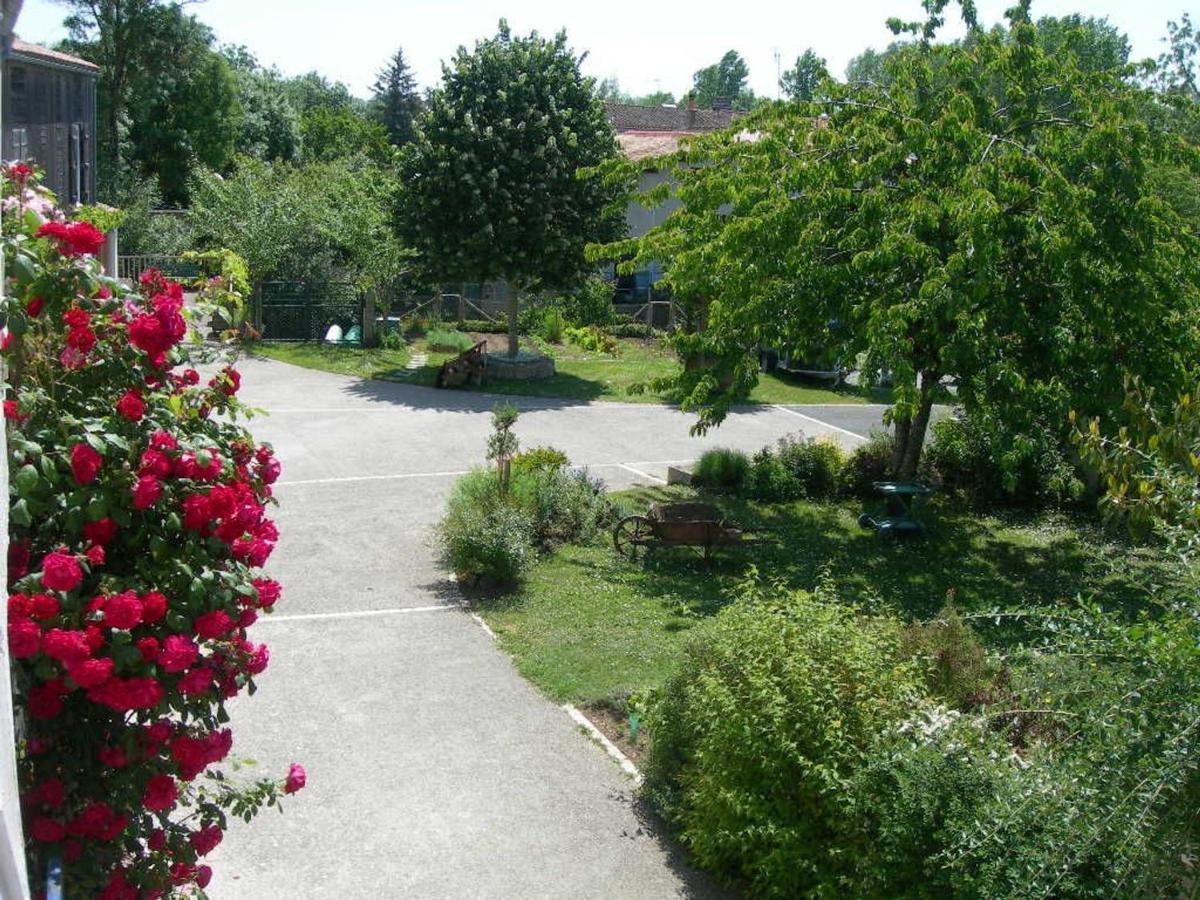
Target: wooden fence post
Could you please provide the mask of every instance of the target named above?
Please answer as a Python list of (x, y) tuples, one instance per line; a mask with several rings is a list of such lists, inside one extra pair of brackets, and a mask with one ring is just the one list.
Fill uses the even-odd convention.
[(376, 287), (371, 287), (365, 293), (363, 310), (362, 339), (364, 347), (373, 347), (377, 345), (376, 330)]

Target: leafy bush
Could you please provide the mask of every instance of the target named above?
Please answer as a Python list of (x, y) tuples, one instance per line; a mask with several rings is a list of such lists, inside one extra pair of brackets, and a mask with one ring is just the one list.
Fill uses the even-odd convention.
[(858, 791), (872, 850), (862, 861), (860, 895), (913, 895), (975, 898), (1072, 897), (1181, 897), (1188, 872), (1178, 862), (1195, 847), (1195, 812), (1200, 793), (1200, 735), (1196, 735), (1198, 622), (1192, 614), (1168, 615), (1158, 622), (1128, 626), (1086, 609), (1073, 614), (1050, 610), (1043, 640), (1012, 657), (1013, 695), (1008, 706), (985, 716), (923, 718), (882, 746)]
[(931, 442), (923, 456), (923, 469), (927, 477), (949, 490), (958, 492), (979, 505), (1003, 504), (1030, 505), (1056, 504), (1075, 499), (1082, 493), (1082, 486), (1076, 476), (1073, 466), (1052, 443), (1033, 449), (1018, 460), (1001, 460), (1008, 448), (994, 446), (983, 429), (974, 427), (961, 413), (938, 420), (931, 428)]
[(599, 529), (613, 521), (614, 508), (607, 498), (604, 483), (583, 472), (568, 471), (556, 463), (564, 455), (550, 448), (538, 448), (521, 455), (527, 460), (520, 466), (514, 457), (507, 487), (498, 469), (476, 469), (456, 480), (444, 516), (436, 531), (443, 565), (469, 580), (485, 579), (499, 586), (517, 581), (533, 561), (536, 549), (550, 549), (560, 544), (591, 539)]
[(517, 453), (513, 458), (511, 464), (514, 473), (554, 470), (565, 468), (569, 463), (569, 459), (566, 454), (555, 448), (547, 446), (539, 446)]
[(654, 738), (646, 769), (650, 794), (702, 865), (727, 880), (745, 880), (757, 896), (788, 898), (843, 894), (842, 882), (869, 846), (860, 842), (848, 782), (870, 762), (872, 748), (912, 712), (919, 694), (918, 675), (900, 651), (897, 622), (860, 617), (847, 607), (774, 587), (753, 589), (722, 612), (686, 653), (676, 674), (667, 684), (647, 723)]
[(604, 327), (604, 331), (608, 334), (617, 337), (650, 339), (663, 337), (663, 332), (639, 322), (626, 321)]
[(836, 491), (840, 472), (844, 464), (844, 455), (839, 446), (829, 439), (801, 439), (786, 437), (779, 440), (777, 452), (779, 461), (803, 488), (803, 496), (812, 499), (823, 499), (832, 496)]
[(385, 349), (394, 351), (403, 349), (406, 345), (405, 337), (397, 330), (387, 330), (380, 337), (380, 346)]
[(745, 484), (745, 493), (755, 500), (772, 503), (786, 502), (798, 499), (804, 496), (804, 488), (791, 471), (770, 448), (763, 448), (752, 458)]
[(784, 502), (802, 498), (823, 499), (835, 494), (844, 458), (841, 449), (829, 440), (800, 439), (785, 437), (779, 441), (775, 450), (764, 448), (755, 454), (745, 481), (745, 493), (754, 499), (765, 502)]
[(514, 583), (522, 577), (535, 557), (531, 540), (532, 522), (525, 512), (507, 503), (495, 503), (487, 507), (457, 501), (452, 497), (447, 514), (439, 524), (437, 533), (441, 546), (441, 562), (461, 579), (477, 584), (483, 580), (500, 586)]
[(612, 520), (612, 508), (606, 497), (604, 483), (589, 476), (586, 472), (568, 471), (560, 469), (542, 469), (514, 475), (511, 490), (513, 502), (530, 518), (533, 542), (540, 548), (549, 549), (561, 544), (588, 540)]
[(603, 331), (595, 325), (584, 327), (569, 327), (564, 330), (565, 337), (572, 343), (589, 352), (611, 355), (618, 355), (620, 351), (620, 346), (617, 340)]
[(469, 349), (474, 345), (474, 340), (469, 335), (459, 331), (453, 331), (437, 328), (429, 330), (426, 334), (427, 347), (434, 352), (461, 353)]
[(988, 701), (999, 667), (988, 657), (982, 644), (953, 606), (947, 606), (931, 621), (910, 624), (904, 631), (901, 642), (906, 654), (916, 659), (924, 671), (926, 685), (930, 693), (952, 707), (966, 712)]
[(571, 325), (607, 327), (615, 324), (616, 314), (613, 306), (614, 296), (614, 283), (598, 276), (592, 276), (587, 279), (579, 289), (561, 299), (561, 308), (564, 316)]
[(874, 482), (888, 478), (895, 441), (890, 432), (877, 428), (870, 431), (867, 442), (856, 448), (844, 462), (839, 479), (841, 492), (848, 496), (869, 499), (875, 497)]
[(549, 308), (540, 311), (537, 324), (533, 331), (537, 336), (550, 343), (561, 344), (563, 340), (566, 326), (562, 313), (557, 308)]
[(458, 330), (465, 332), (492, 334), (503, 334), (507, 333), (508, 329), (507, 323), (503, 321), (494, 321), (483, 319), (479, 320), (473, 319), (466, 319), (457, 323)]
[(698, 486), (727, 491), (739, 491), (745, 483), (750, 467), (750, 462), (746, 454), (741, 451), (727, 448), (714, 448), (704, 452), (694, 467), (692, 474), (692, 483)]
[[(898, 620), (860, 616), (842, 605), (771, 586), (752, 586), (692, 643), (650, 714), (653, 744), (646, 768), (648, 793), (704, 866), (727, 880), (746, 882), (753, 897), (830, 896), (1005, 898), (1031, 897), (1181, 897), (1190, 872), (1179, 861), (1193, 852), (1200, 783), (1199, 681), (1200, 623), (1192, 611), (1168, 612), (1130, 625), (1089, 607), (1022, 612), (1033, 639), (1007, 653), (1005, 689), (995, 692), (994, 666), (967, 625), (948, 609), (932, 622), (902, 628)], [(967, 711), (931, 702), (929, 688)], [(980, 687), (991, 694), (984, 707), (976, 707)]]

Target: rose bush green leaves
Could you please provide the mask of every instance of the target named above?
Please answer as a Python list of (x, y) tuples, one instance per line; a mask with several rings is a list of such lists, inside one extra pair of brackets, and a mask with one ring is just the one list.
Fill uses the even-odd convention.
[(10, 289), (3, 306), (9, 385), (4, 407), (8, 431), (10, 501), (8, 630), (20, 741), (18, 765), (30, 873), (39, 878), (52, 857), (62, 857), (72, 896), (149, 898), (207, 884), (212, 872), (201, 860), (220, 842), (229, 814), (247, 819), (306, 780), (298, 765), (285, 779), (235, 785), (220, 766), (233, 747), (225, 701), (254, 687), (270, 658), (266, 646), (250, 640), (247, 629), (279, 600), (280, 586), (260, 573), (279, 536), (267, 513), (279, 467), (270, 446), (258, 445), (238, 422), (240, 374), (228, 365), (206, 378), (190, 367), (182, 287), (150, 270), (134, 291), (99, 273), (96, 229), (64, 218), (25, 166), (6, 169), (2, 242)]

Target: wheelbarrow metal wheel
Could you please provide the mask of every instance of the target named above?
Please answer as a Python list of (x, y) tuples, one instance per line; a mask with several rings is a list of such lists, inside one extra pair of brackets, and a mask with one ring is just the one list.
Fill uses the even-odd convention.
[(636, 559), (639, 551), (644, 551), (654, 539), (654, 526), (652, 520), (646, 517), (638, 515), (632, 515), (621, 519), (614, 528), (613, 535), (615, 549), (617, 553), (630, 559)]

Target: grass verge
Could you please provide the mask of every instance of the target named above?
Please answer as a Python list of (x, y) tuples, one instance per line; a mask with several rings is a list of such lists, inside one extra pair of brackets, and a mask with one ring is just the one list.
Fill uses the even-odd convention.
[(311, 369), (365, 378), (380, 378), (403, 367), (410, 357), (410, 350), (406, 348), (392, 350), (381, 348), (363, 348), (334, 346), (315, 343), (257, 343), (246, 349), (253, 354)]
[[(727, 498), (716, 498), (727, 518), (747, 528), (749, 543), (722, 551), (710, 569), (691, 548), (656, 549), (644, 562), (632, 563), (616, 556), (607, 537), (586, 546), (568, 546), (539, 562), (524, 585), (512, 594), (484, 602), (480, 611), (522, 673), (555, 699), (584, 706), (662, 683), (673, 669), (686, 640), (736, 595), (739, 583), (751, 573), (795, 587), (827, 590), (844, 602), (914, 618), (930, 617), (950, 599), (965, 615), (1053, 604), (1073, 604), (1076, 597), (1102, 593), (1115, 614), (1128, 614), (1154, 603), (1146, 584), (1166, 592), (1179, 583), (1176, 565), (1157, 553), (1106, 538), (1092, 522), (1060, 516), (980, 516), (945, 502), (931, 504), (926, 538), (893, 542), (857, 526), (858, 504), (797, 503), (768, 506)], [(999, 649), (1023, 637), (1013, 619), (976, 619), (982, 638)], [(692, 496), (686, 489), (646, 489), (619, 494), (625, 506), (639, 512), (652, 501)]]

